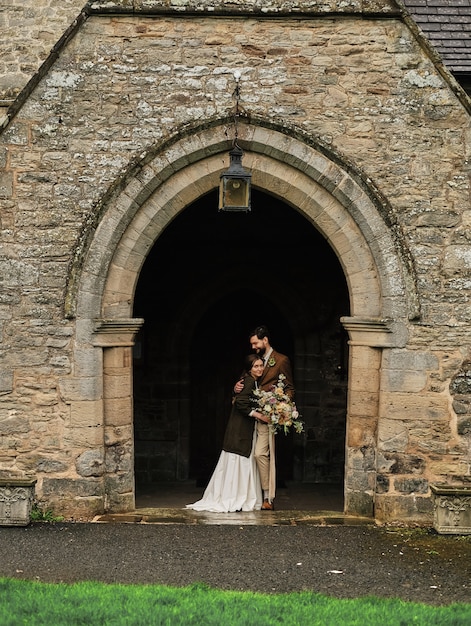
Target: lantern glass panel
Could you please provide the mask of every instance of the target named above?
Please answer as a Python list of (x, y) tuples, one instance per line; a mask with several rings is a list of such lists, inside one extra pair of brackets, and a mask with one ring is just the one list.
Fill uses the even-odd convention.
[(220, 186), (219, 209), (222, 210), (231, 210), (250, 211), (250, 184), (244, 179), (222, 177)]

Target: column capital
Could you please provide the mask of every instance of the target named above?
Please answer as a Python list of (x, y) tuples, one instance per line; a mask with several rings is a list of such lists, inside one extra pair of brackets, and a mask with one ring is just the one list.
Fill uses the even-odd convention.
[(144, 318), (129, 318), (125, 319), (96, 319), (92, 342), (95, 347), (118, 347), (133, 346), (136, 334), (142, 326), (144, 322)]
[(349, 334), (349, 344), (354, 345), (382, 348), (405, 347), (408, 337), (408, 332), (407, 328), (403, 322), (399, 322), (389, 318), (372, 318), (343, 316), (339, 319)]

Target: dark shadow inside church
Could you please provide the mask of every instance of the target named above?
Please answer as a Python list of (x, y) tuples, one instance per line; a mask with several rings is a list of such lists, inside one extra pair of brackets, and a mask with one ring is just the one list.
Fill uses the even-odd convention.
[(151, 500), (157, 508), (173, 502), (183, 505), (200, 497), (217, 461), (229, 413), (233, 386), (240, 373), (244, 355), (250, 352), (249, 335), (254, 326), (265, 324), (270, 329), (273, 347), (291, 357), (296, 387), (296, 402), (306, 427), (303, 434), (277, 435), (277, 473), (279, 493), (286, 506), (297, 508), (301, 496), (310, 509), (329, 503), (336, 510), (343, 509), (348, 355), (347, 337), (339, 318), (350, 314), (348, 290), (340, 263), (322, 234), (294, 208), (261, 191), (253, 190), (251, 213), (217, 212), (217, 192), (209, 193), (183, 211), (167, 227), (151, 249), (140, 274), (134, 302), (134, 316), (145, 318), (134, 349), (134, 422), (136, 502)]

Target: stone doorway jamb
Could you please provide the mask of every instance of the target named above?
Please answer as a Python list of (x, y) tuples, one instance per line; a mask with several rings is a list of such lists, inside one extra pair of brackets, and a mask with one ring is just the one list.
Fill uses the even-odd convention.
[(375, 518), (376, 469), (380, 391), (380, 373), (384, 349), (406, 346), (407, 331), (403, 324), (398, 324), (388, 319), (352, 317), (342, 317), (341, 321), (349, 336), (349, 378), (347, 410), (346, 452), (344, 510), (346, 514), (359, 515)]
[(96, 326), (92, 342), (94, 346), (103, 348), (103, 409), (104, 431), (104, 490), (105, 496), (104, 509), (116, 512), (123, 512), (135, 509), (134, 465), (133, 408), (132, 360), (132, 348), (135, 342), (135, 337), (144, 322), (143, 318), (131, 318), (129, 319), (105, 319), (95, 320)]

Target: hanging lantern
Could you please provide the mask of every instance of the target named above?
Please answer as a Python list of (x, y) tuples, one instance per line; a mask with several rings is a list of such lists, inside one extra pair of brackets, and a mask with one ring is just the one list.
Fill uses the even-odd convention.
[(219, 195), (219, 211), (230, 211), (249, 212), (251, 209), (251, 174), (244, 169), (242, 165), (242, 161), (243, 151), (237, 143), (240, 89), (239, 83), (240, 79), (240, 72), (237, 71), (233, 74), (236, 81), (236, 87), (234, 93), (236, 104), (234, 115), (234, 137), (232, 150), (229, 153), (230, 160), (229, 169), (221, 174), (220, 178)]
[(235, 143), (233, 149), (229, 152), (230, 160), (230, 164), (228, 169), (220, 175), (219, 198), (219, 211), (238, 211), (249, 212), (251, 209), (251, 174), (244, 169), (242, 165), (243, 150)]

